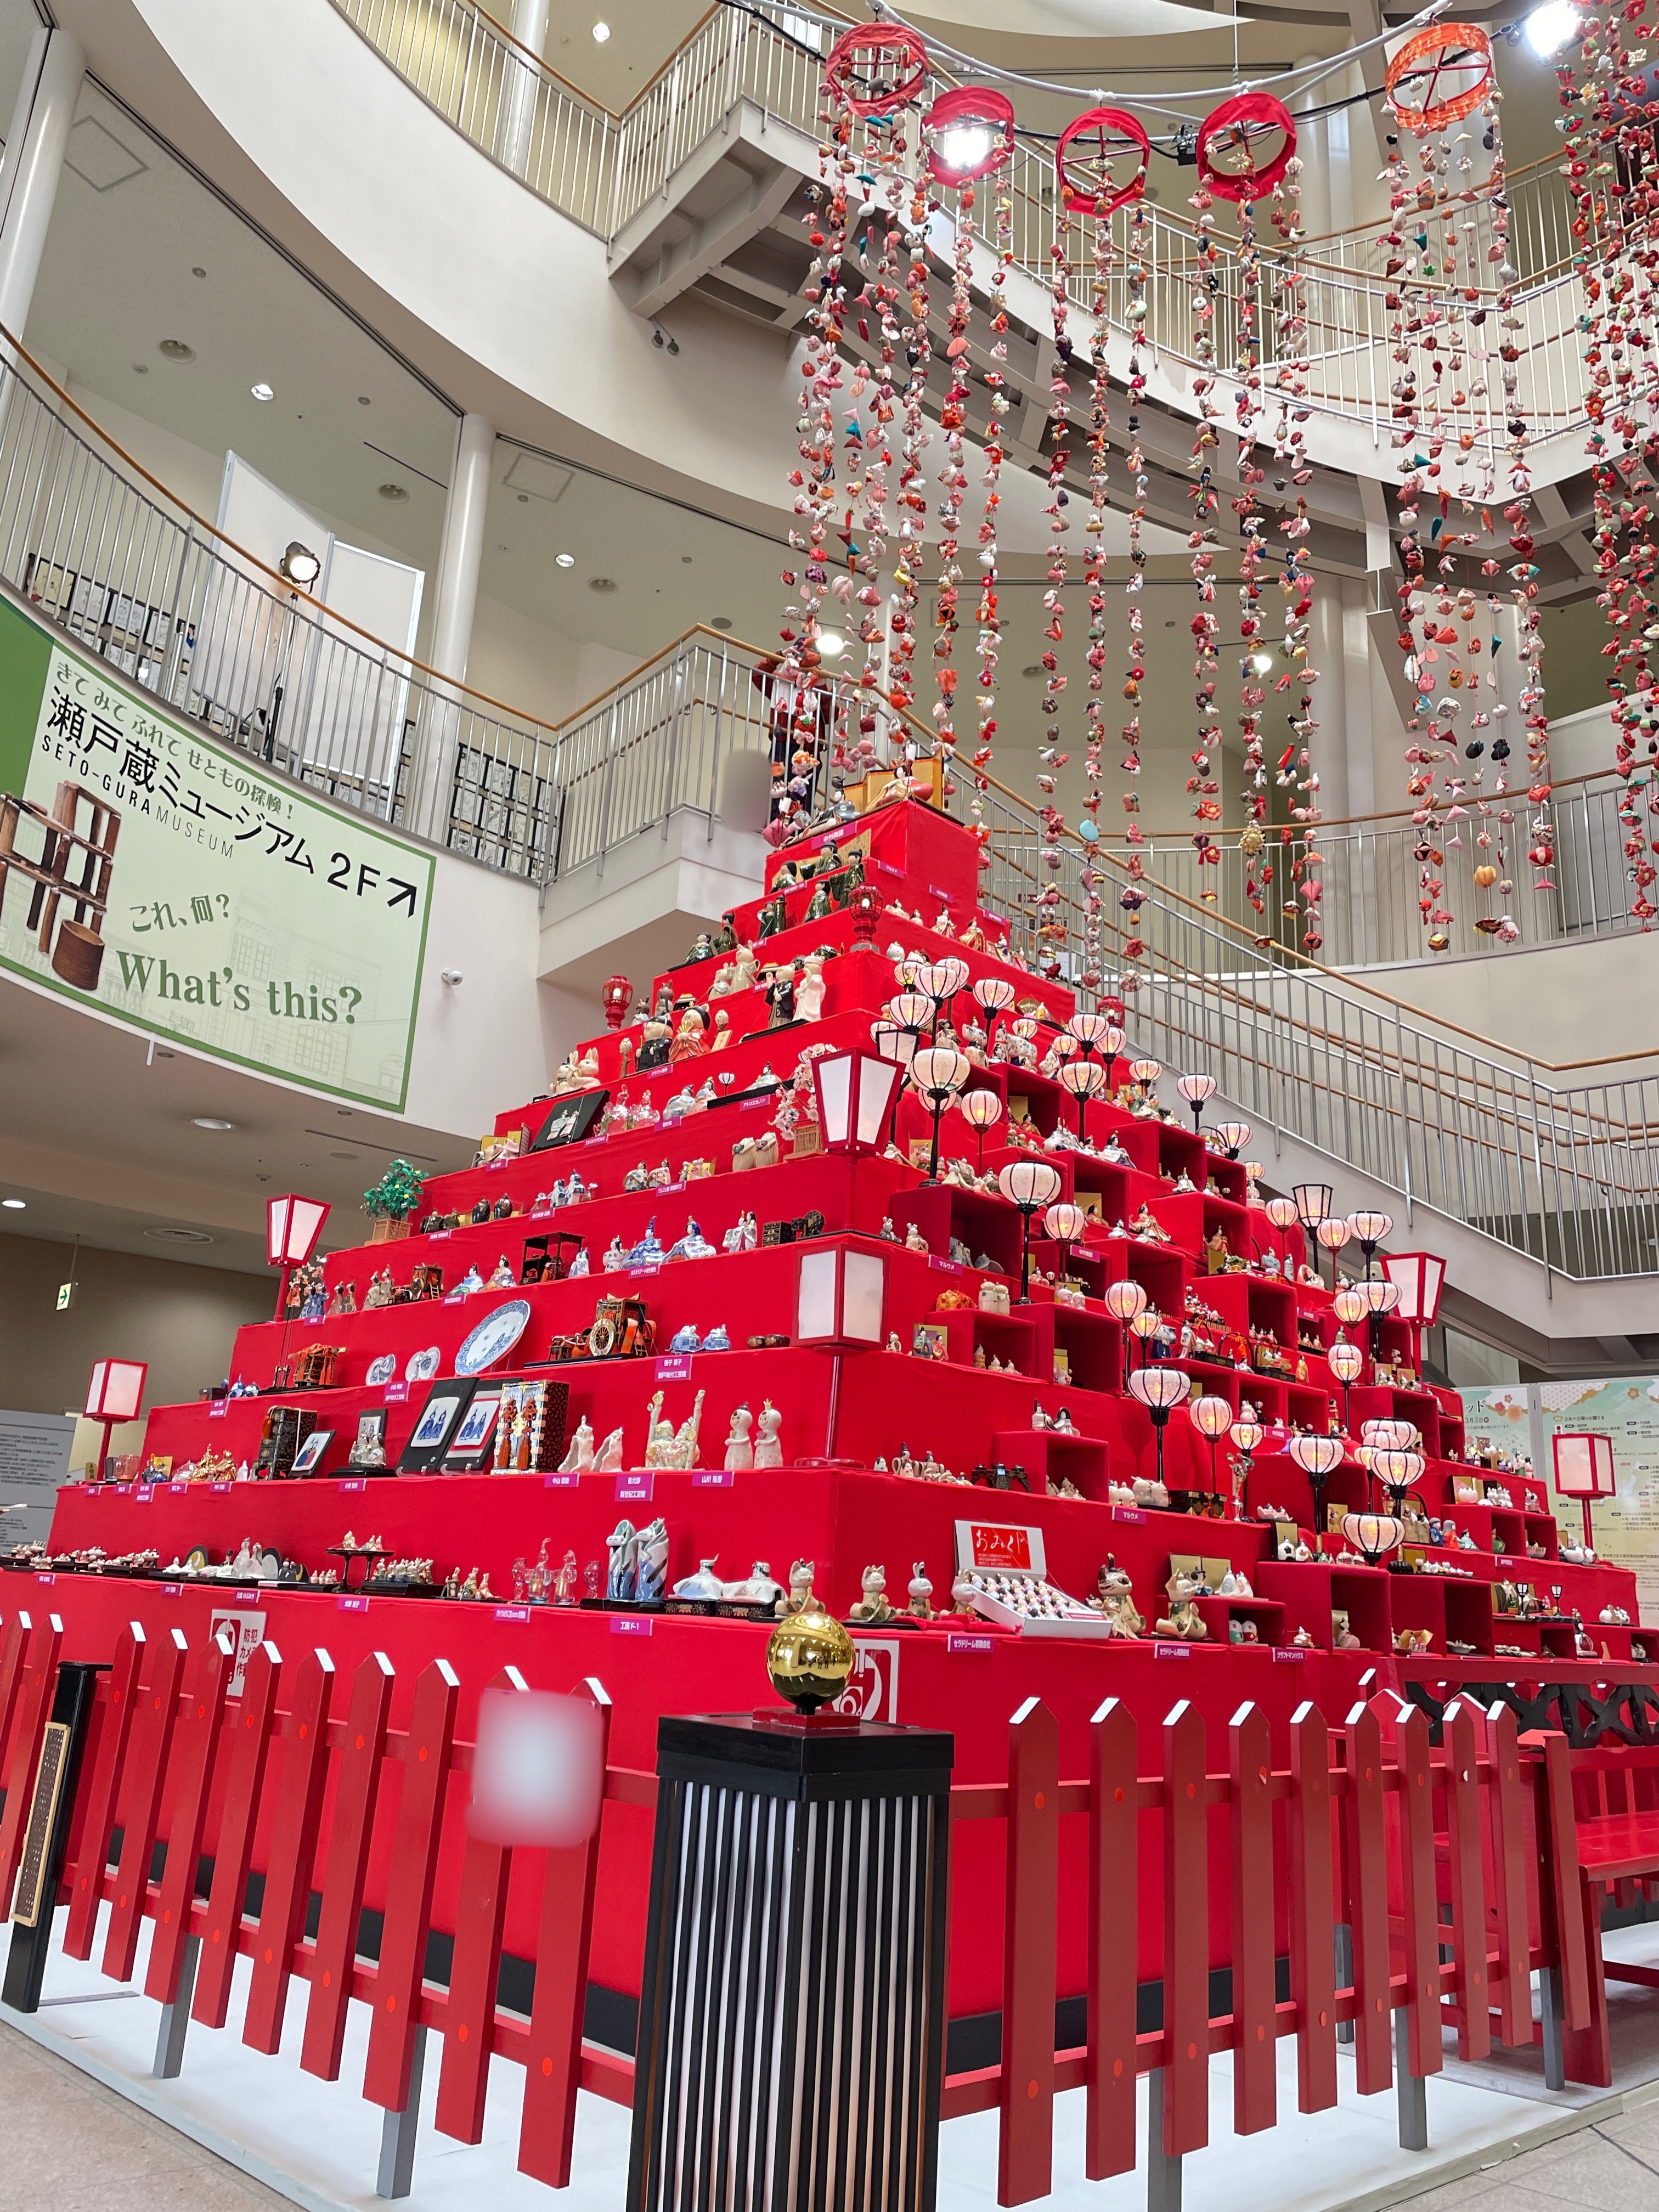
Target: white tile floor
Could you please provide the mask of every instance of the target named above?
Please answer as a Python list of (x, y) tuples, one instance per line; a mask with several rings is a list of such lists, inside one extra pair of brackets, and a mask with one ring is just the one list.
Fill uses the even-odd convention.
[[(1565, 2202), (1610, 2212), (1659, 2212), (1659, 2002), (1650, 1992), (1613, 1987), (1617, 2087), (1610, 2099), (1577, 2090), (1555, 2098), (1544, 2092), (1539, 2054), (1499, 2054), (1478, 2069), (1455, 2063), (1427, 2087), (1431, 2150), (1415, 2155), (1398, 2149), (1393, 2095), (1362, 2100), (1345, 2087), (1338, 2109), (1308, 2119), (1295, 2114), (1294, 2046), (1280, 2044), (1280, 2125), (1249, 2139), (1230, 2133), (1231, 2081), (1223, 2062), (1213, 2068), (1212, 2146), (1185, 2161), (1186, 2212), (1363, 2212), (1432, 2191), (1434, 2212), (1484, 2197), (1480, 2212), (1547, 2212)], [(298, 2069), (304, 1990), (296, 1991), (281, 2056), (270, 2060), (246, 2051), (235, 2032), (190, 2028), (182, 2075), (168, 2083), (150, 2076), (160, 2009), (141, 1995), (113, 1993), (93, 1967), (52, 1956), (41, 2011), (28, 2020), (0, 2010), (3, 2020), (118, 2095), (308, 2212), (364, 2212), (374, 2206), (381, 2114), (360, 2097), (368, 2014), (354, 2005), (341, 2081), (323, 2084)], [(557, 2200), (514, 2168), (519, 2069), (500, 2060), (483, 2145), (464, 2148), (429, 2128), (437, 2074), (435, 2044), (425, 2088), (410, 2212), (471, 2212), (486, 2190), (495, 2212), (563, 2203), (576, 2212), (619, 2212), (625, 2188), (629, 2115), (585, 2094), (579, 2103), (574, 2181)], [(51, 2127), (61, 2142), (62, 2191), (51, 2186), (54, 2144), (30, 2142), (30, 2100), (11, 2091), (0, 2049), (0, 2106), (9, 2148), (0, 2162), (0, 2204), (52, 2212), (121, 2201), (125, 2150), (112, 2148), (108, 2175), (96, 2177), (97, 2129), (65, 2137), (62, 2094), (55, 2094)], [(1081, 2093), (1058, 2100), (1054, 2212), (1139, 2212), (1146, 2199), (1145, 2173), (1095, 2185), (1082, 2179)], [(996, 2203), (995, 2116), (951, 2122), (942, 2132), (939, 2204), (950, 2212)], [(1659, 1925), (1609, 1936), (1608, 1952), (1659, 1964)], [(220, 2204), (198, 2173), (167, 2202)], [(224, 2175), (234, 2198), (247, 2195), (237, 2175)]]

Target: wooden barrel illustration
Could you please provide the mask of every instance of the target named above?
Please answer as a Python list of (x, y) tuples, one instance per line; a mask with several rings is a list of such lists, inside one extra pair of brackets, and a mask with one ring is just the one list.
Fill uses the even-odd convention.
[(97, 988), (105, 945), (96, 932), (67, 918), (61, 922), (51, 959), (54, 970), (71, 987), (90, 992)]

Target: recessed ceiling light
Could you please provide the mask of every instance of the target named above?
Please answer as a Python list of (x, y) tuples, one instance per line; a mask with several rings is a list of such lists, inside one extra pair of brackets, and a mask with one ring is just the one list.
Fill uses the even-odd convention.
[(202, 1117), (192, 1117), (192, 1125), (204, 1130), (220, 1132), (230, 1131), (236, 1126), (230, 1121), (216, 1117), (205, 1116)]
[(196, 1229), (174, 1226), (146, 1229), (143, 1233), (146, 1239), (171, 1244), (199, 1246), (210, 1244), (216, 1240), (211, 1235)]
[(596, 592), (604, 593), (613, 592), (618, 588), (615, 580), (604, 576), (597, 576), (588, 579), (588, 587)]
[(135, 362), (132, 366), (134, 373), (142, 375), (146, 375), (149, 373), (148, 364)]
[(158, 350), (165, 358), (179, 362), (190, 362), (196, 358), (195, 349), (184, 341), (175, 338), (167, 338), (159, 343)]
[(404, 503), (409, 500), (410, 495), (408, 489), (402, 484), (388, 482), (379, 485), (379, 496), (391, 503)]
[(199, 279), (205, 278), (207, 272), (204, 267), (198, 265), (192, 265), (191, 273), (193, 276)]
[(330, 1158), (343, 1161), (350, 1161), (357, 1159), (361, 1155), (353, 1151), (331, 1151)]
[(365, 395), (358, 395), (357, 404), (367, 407), (371, 404), (370, 397)]
[(562, 568), (569, 568), (574, 565), (574, 556), (566, 552), (561, 552), (555, 556), (556, 565)]
[(844, 649), (845, 639), (841, 634), (831, 631), (822, 631), (818, 640), (820, 651), (825, 657), (838, 657)]
[(593, 23), (592, 33), (595, 42), (601, 44), (605, 43), (611, 36), (611, 27), (605, 21), (600, 21)]
[(251, 387), (252, 395), (258, 402), (265, 403), (272, 401), (275, 396), (274, 390), (268, 383), (261, 381), (253, 384)]
[(26, 1210), (27, 1201), (20, 1198), (9, 1197), (0, 1201), (0, 1205), (9, 1210)]
[(717, 631), (728, 632), (733, 628), (732, 617), (718, 616), (711, 619), (710, 627)]
[(1024, 666), (1021, 672), (1024, 678), (1034, 678), (1042, 674), (1041, 664), (1030, 664)]

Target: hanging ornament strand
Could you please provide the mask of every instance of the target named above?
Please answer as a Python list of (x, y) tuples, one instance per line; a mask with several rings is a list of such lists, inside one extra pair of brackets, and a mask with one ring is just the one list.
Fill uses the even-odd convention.
[(805, 534), (792, 526), (789, 544), (805, 556), (802, 568), (783, 571), (785, 586), (799, 589), (799, 600), (786, 606), (781, 636), (785, 647), (774, 710), (775, 732), (787, 748), (786, 762), (774, 763), (786, 771), (782, 793), (775, 803), (774, 831), (787, 836), (805, 828), (818, 763), (823, 598), (829, 581), (829, 536), (836, 478), (835, 400), (842, 383), (839, 351), (843, 334), (845, 297), (843, 265), (848, 193), (851, 118), (845, 109), (828, 102), (820, 147), (818, 181), (808, 186), (806, 222), (813, 253), (805, 290), (809, 313), (797, 431), (801, 466), (791, 474), (794, 513), (806, 522)]
[[(926, 253), (927, 194), (925, 174), (920, 173), (908, 183), (906, 302), (909, 319), (903, 333), (908, 373), (902, 404), (902, 427), (898, 504), (902, 510), (890, 617), (889, 697), (901, 714), (915, 704), (916, 627), (927, 511), (922, 457), (930, 441), (922, 409), (931, 355), (929, 277)], [(915, 758), (915, 747), (902, 720), (896, 729), (902, 766)], [(896, 176), (896, 194), (905, 190)]]
[[(1188, 201), (1196, 216), (1198, 272), (1192, 290), (1193, 347), (1199, 367), (1192, 382), (1199, 422), (1189, 465), (1196, 479), (1189, 493), (1194, 520), (1188, 541), (1198, 605), (1190, 623), (1194, 645), (1195, 704), (1198, 714), (1197, 744), (1190, 757), (1194, 774), (1186, 781), (1196, 819), (1213, 819), (1218, 813), (1210, 761), (1222, 741), (1217, 711), (1219, 625), (1212, 611), (1219, 499), (1213, 480), (1215, 459), (1219, 449), (1218, 411), (1213, 401), (1216, 380), (1215, 306), (1220, 286), (1218, 258), (1213, 235), (1214, 196), (1202, 181)], [(1202, 830), (1194, 840), (1201, 857), (1210, 839)], [(1249, 348), (1249, 335), (1241, 332), (1241, 350)]]
[(1092, 270), (1091, 355), (1090, 509), (1087, 520), (1085, 579), (1089, 611), (1085, 715), (1085, 794), (1079, 832), (1085, 849), (1079, 883), (1084, 898), (1082, 985), (1097, 994), (1103, 975), (1103, 903), (1097, 854), (1102, 750), (1104, 737), (1103, 690), (1106, 656), (1105, 533), (1110, 496), (1108, 471), (1110, 422), (1108, 349), (1109, 290), (1113, 258), (1110, 217), (1097, 211), (1091, 218)]
[(1654, 129), (1646, 114), (1643, 70), (1653, 30), (1642, 7), (1583, 9), (1582, 52), (1558, 70), (1565, 136), (1565, 170), (1574, 202), (1575, 266), (1581, 271), (1587, 311), (1583, 319), (1594, 492), (1599, 605), (1609, 624), (1607, 687), (1612, 701), (1623, 848), (1632, 890), (1630, 911), (1645, 932), (1659, 916), (1659, 780), (1654, 762), (1659, 750), (1659, 529), (1644, 474), (1658, 465), (1659, 361), (1656, 361)]
[(979, 666), (974, 792), (969, 810), (979, 846), (981, 871), (990, 866), (989, 833), (984, 821), (984, 800), (997, 726), (995, 713), (1001, 638), (1000, 610), (998, 533), (1001, 472), (1006, 458), (1002, 426), (1011, 404), (1006, 390), (1008, 318), (1006, 305), (1007, 272), (1012, 263), (1012, 198), (1006, 151), (986, 181), (994, 213), (995, 264), (991, 276), (992, 297), (990, 365), (984, 378), (989, 394), (988, 429), (985, 447), (984, 507), (979, 529), (981, 585), (977, 611)]
[[(1242, 543), (1238, 592), (1241, 695), (1240, 727), (1244, 755), (1243, 791), (1247, 827), (1261, 823), (1267, 811), (1261, 724), (1267, 694), (1263, 676), (1269, 661), (1262, 649), (1261, 585), (1264, 520), (1257, 496), (1266, 474), (1255, 458), (1261, 404), (1261, 348), (1255, 324), (1259, 270), (1253, 197), (1247, 195), (1239, 204), (1237, 392), (1236, 396), (1237, 470), (1241, 489), (1231, 504), (1238, 519)], [(1200, 866), (1218, 867), (1220, 855), (1212, 835), (1201, 833), (1194, 840)], [(1213, 811), (1203, 819), (1218, 820), (1221, 811), (1218, 793)], [(1201, 896), (1212, 901), (1215, 890), (1206, 888)], [(1275, 187), (1275, 206), (1283, 188)]]
[(1128, 382), (1127, 465), (1131, 478), (1131, 503), (1128, 518), (1129, 571), (1125, 587), (1128, 648), (1123, 696), (1131, 711), (1121, 732), (1125, 749), (1120, 768), (1132, 780), (1121, 796), (1127, 823), (1128, 884), (1120, 899), (1126, 911), (1119, 989), (1121, 1000), (1131, 997), (1142, 987), (1145, 945), (1138, 926), (1144, 865), (1139, 849), (1145, 840), (1138, 819), (1139, 797), (1135, 781), (1140, 775), (1141, 686), (1145, 679), (1143, 586), (1146, 557), (1142, 541), (1149, 482), (1140, 438), (1139, 406), (1146, 385), (1139, 349), (1147, 310), (1146, 289), (1150, 250), (1150, 224), (1144, 198), (1135, 198), (1127, 250), (1128, 303), (1127, 312), (1131, 343)]
[(971, 310), (972, 221), (975, 196), (972, 182), (957, 186), (951, 292), (945, 356), (950, 381), (939, 411), (946, 455), (940, 477), (939, 572), (933, 648), (937, 696), (933, 713), (938, 750), (942, 757), (941, 775), (949, 782), (955, 754), (957, 672), (955, 659), (961, 568), (959, 560), (963, 503), (968, 481), (964, 464), (964, 430), (969, 392), (970, 347), (968, 333)]
[(1059, 975), (1067, 937), (1063, 897), (1057, 878), (1063, 864), (1063, 818), (1054, 803), (1057, 774), (1066, 758), (1059, 750), (1061, 735), (1060, 698), (1068, 680), (1058, 664), (1064, 632), (1064, 596), (1067, 576), (1065, 473), (1069, 456), (1070, 385), (1068, 369), (1073, 348), (1068, 336), (1070, 220), (1065, 196), (1059, 195), (1055, 205), (1055, 234), (1051, 246), (1051, 316), (1055, 356), (1050, 381), (1050, 448), (1048, 465), (1050, 558), (1042, 605), (1048, 616), (1042, 664), (1046, 679), (1042, 706), (1044, 726), (1037, 775), (1042, 864), (1037, 892), (1036, 964), (1044, 974)]

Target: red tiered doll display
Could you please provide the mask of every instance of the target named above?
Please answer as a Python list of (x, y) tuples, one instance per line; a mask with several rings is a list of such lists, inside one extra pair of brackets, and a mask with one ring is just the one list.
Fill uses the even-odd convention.
[[(762, 1693), (764, 1625), (797, 1563), (860, 1645), (848, 1702), (869, 1717), (952, 1729), (963, 1779), (995, 1775), (1009, 1713), (1034, 1693), (1055, 1710), (1068, 1753), (1103, 1698), (1124, 1696), (1149, 1729), (1184, 1695), (1218, 1724), (1249, 1697), (1281, 1728), (1304, 1698), (1338, 1715), (1381, 1681), (1540, 1679), (1572, 1662), (1645, 1662), (1631, 1575), (1561, 1558), (1540, 1483), (1468, 1461), (1459, 1399), (1411, 1375), (1409, 1331), (1387, 1318), (1346, 1393), (1325, 1358), (1341, 1329), (1296, 1227), (1273, 1226), (1245, 1165), (1158, 1108), (1121, 1058), (1094, 1099), (1061, 1085), (1073, 995), (1006, 957), (1006, 927), (979, 910), (974, 836), (912, 800), (771, 857), (765, 893), (651, 988), (640, 1018), (573, 1052), (551, 1096), (503, 1113), (473, 1170), (428, 1181), (411, 1233), (337, 1253), (298, 1291), (307, 1314), (239, 1331), (226, 1394), (151, 1413), (139, 1479), (65, 1489), (43, 1560), (70, 1656), (103, 1658), (143, 1586), (173, 1603), (193, 1641), (213, 1611), (257, 1612), (266, 1633), (298, 1650), (325, 1643), (340, 1668), (385, 1649), (402, 1673), (441, 1652), (477, 1690), (509, 1660), (544, 1687), (598, 1675), (614, 1699), (613, 1758), (648, 1766), (660, 1712), (749, 1708)], [(969, 1091), (995, 1095), (991, 1119), (943, 1107), (938, 1180), (925, 1179), (934, 1114), (907, 1084), (862, 1151), (831, 1140), (811, 1071), (886, 1028), (889, 1054), (955, 1047)], [(1409, 1423), (1422, 1458), (1393, 1572), (1366, 1562), (1339, 1522), (1389, 1504), (1355, 1450), (1375, 1420)], [(1053, 1167), (1060, 1213), (1031, 1216), (1030, 1298), (1018, 1297), (1024, 1225), (998, 1173), (1031, 1160)], [(593, 1972), (614, 1987), (636, 1987), (636, 1942), (602, 1913)], [(951, 2010), (989, 2001), (994, 1950), (963, 1932)], [(646, 1837), (607, 1827), (604, 1877), (642, 1899)], [(1297, 1440), (1341, 1431), (1352, 1424), (1319, 1502)], [(1183, 1376), (1159, 1431), (1156, 1389), (1125, 1387), (1150, 1362)]]

